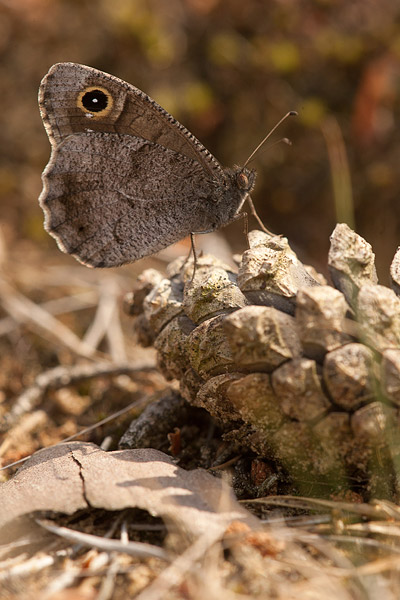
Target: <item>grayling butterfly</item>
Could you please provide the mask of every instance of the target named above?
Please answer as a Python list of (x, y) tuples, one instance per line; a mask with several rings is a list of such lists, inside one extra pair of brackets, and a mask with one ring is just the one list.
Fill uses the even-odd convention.
[(88, 266), (99, 267), (114, 267), (151, 255), (194, 232), (212, 231), (236, 219), (247, 197), (253, 210), (249, 194), (254, 185), (255, 172), (244, 167), (223, 168), (210, 152), (183, 126), (147, 95), (135, 87), (113, 76), (89, 67), (72, 63), (60, 63), (53, 66), (41, 82), (39, 93), (39, 104), (42, 118), (52, 146), (51, 158), (43, 173), (43, 190), (38, 200), (45, 214), (45, 228), (57, 241), (60, 248)]

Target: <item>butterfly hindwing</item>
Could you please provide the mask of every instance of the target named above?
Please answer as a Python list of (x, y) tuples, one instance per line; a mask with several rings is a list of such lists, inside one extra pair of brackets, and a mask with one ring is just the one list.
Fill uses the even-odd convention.
[(200, 231), (211, 227), (210, 217), (213, 213), (215, 184), (211, 178), (205, 178), (203, 169), (198, 163), (175, 152), (133, 136), (94, 132), (69, 135), (53, 152), (53, 156), (44, 173), (44, 189), (39, 201), (45, 213), (45, 227), (57, 240), (61, 248), (89, 266), (115, 266), (140, 259), (144, 256), (152, 254), (181, 239), (193, 231)]

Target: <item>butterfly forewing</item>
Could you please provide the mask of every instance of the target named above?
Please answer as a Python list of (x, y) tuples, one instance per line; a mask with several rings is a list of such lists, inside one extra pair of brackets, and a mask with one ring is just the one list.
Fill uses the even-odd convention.
[[(222, 168), (213, 155), (182, 125), (145, 93), (122, 80), (87, 66), (71, 63), (60, 63), (53, 66), (42, 81), (39, 92), (39, 106), (49, 137), (57, 145), (66, 137), (72, 133), (85, 132), (89, 130), (134, 135), (154, 142), (199, 162), (203, 168), (217, 178), (223, 178)], [(86, 109), (83, 102), (85, 90), (97, 89), (105, 91), (108, 109), (96, 113)]]

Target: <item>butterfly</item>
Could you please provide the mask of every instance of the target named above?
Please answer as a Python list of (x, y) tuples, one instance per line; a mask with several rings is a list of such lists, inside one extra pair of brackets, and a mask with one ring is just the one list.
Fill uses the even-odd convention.
[(43, 188), (39, 201), (45, 215), (45, 228), (56, 240), (61, 250), (72, 255), (82, 263), (94, 267), (115, 267), (155, 253), (192, 233), (213, 231), (236, 219), (255, 182), (255, 171), (243, 167), (223, 168), (211, 153), (189, 131), (145, 93), (120, 79), (90, 67), (73, 63), (60, 63), (53, 65), (40, 84), (39, 95), (40, 112), (52, 147), (50, 160), (42, 175)]

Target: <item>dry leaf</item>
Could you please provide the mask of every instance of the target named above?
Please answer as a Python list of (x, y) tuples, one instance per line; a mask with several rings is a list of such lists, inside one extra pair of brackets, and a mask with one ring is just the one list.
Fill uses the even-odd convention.
[(78, 510), (92, 507), (115, 511), (131, 507), (147, 510), (152, 516), (159, 516), (185, 530), (189, 535), (197, 536), (213, 528), (224, 529), (233, 521), (238, 520), (254, 526), (258, 521), (236, 502), (228, 485), (203, 470), (186, 471), (176, 465), (172, 458), (155, 449), (141, 449), (104, 452), (94, 444), (79, 442), (70, 442), (36, 452), (9, 482), (0, 485), (0, 542), (5, 542), (31, 530), (34, 521), (29, 517), (36, 511), (47, 511), (72, 514)]

